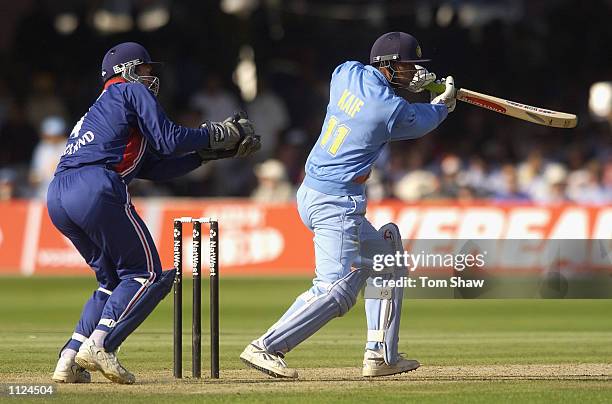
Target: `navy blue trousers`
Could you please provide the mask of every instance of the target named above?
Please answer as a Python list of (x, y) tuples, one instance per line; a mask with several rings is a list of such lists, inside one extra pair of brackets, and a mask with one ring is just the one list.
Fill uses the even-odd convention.
[(116, 172), (99, 166), (86, 166), (57, 174), (49, 186), (47, 201), (50, 218), (56, 227), (71, 241), (90, 267), (94, 270), (99, 285), (98, 289), (84, 307), (82, 315), (73, 335), (67, 346), (74, 349), (97, 328), (107, 331), (112, 330), (116, 323), (126, 316), (147, 289), (161, 275), (161, 262), (150, 233), (132, 205), (127, 186)]

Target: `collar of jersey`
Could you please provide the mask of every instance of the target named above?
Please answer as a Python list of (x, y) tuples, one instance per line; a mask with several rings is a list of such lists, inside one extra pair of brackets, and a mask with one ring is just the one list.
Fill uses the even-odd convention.
[(116, 77), (108, 80), (104, 85), (104, 90), (105, 90), (110, 86), (117, 83), (125, 83), (128, 81), (122, 77)]
[(383, 74), (375, 67), (370, 65), (365, 65), (365, 68), (370, 71), (382, 81), (382, 83), (388, 87), (392, 88), (390, 84)]

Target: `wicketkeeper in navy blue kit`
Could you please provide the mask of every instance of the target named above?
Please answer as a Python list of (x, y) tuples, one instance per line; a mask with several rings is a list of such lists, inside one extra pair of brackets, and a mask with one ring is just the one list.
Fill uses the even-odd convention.
[(99, 371), (112, 382), (132, 384), (136, 378), (119, 363), (116, 353), (120, 345), (144, 320), (171, 289), (176, 270), (162, 272), (160, 259), (150, 233), (132, 205), (127, 186), (133, 178), (164, 180), (184, 175), (209, 160), (248, 156), (259, 149), (260, 141), (251, 122), (238, 114), (222, 122), (206, 122), (196, 129), (179, 126), (168, 119), (157, 99), (159, 78), (151, 74), (157, 63), (152, 61), (146, 49), (137, 43), (130, 42), (117, 45), (108, 51), (102, 61), (101, 74), (104, 85), (102, 93), (74, 127), (49, 189), (47, 198), (49, 214), (54, 224), (74, 245), (95, 273), (99, 286), (85, 305), (80, 319), (71, 337), (62, 349), (53, 377), (56, 382), (74, 383), (91, 381), (88, 371)]

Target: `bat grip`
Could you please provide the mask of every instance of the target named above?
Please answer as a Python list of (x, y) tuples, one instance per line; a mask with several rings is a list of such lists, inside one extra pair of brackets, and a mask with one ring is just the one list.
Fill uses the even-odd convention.
[(439, 94), (443, 93), (446, 89), (446, 85), (442, 83), (432, 82), (430, 83), (424, 87), (425, 89), (432, 92), (432, 93)]

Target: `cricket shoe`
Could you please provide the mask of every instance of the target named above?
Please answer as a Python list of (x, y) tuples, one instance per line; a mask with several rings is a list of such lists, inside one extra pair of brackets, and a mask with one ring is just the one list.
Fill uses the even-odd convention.
[(246, 347), (240, 356), (240, 359), (247, 365), (273, 377), (280, 378), (297, 378), (298, 374), (296, 370), (288, 367), (283, 358), (282, 354), (272, 354), (259, 346), (256, 341), (254, 341)]
[(82, 367), (75, 363), (74, 359), (65, 357), (60, 357), (58, 361), (52, 377), (52, 380), (58, 383), (89, 383), (91, 380), (91, 376), (89, 372)]
[(107, 378), (113, 382), (121, 384), (133, 384), (135, 381), (135, 376), (122, 366), (118, 360), (115, 352), (108, 352), (103, 348), (95, 346), (91, 339), (87, 339), (81, 346), (76, 356), (76, 363), (89, 371), (99, 371)]
[(363, 362), (362, 376), (369, 377), (388, 376), (416, 370), (420, 365), (419, 361), (406, 359), (400, 354), (398, 355), (398, 359), (396, 363), (392, 365), (387, 364), (384, 359), (384, 355), (382, 350), (376, 350), (366, 349)]

